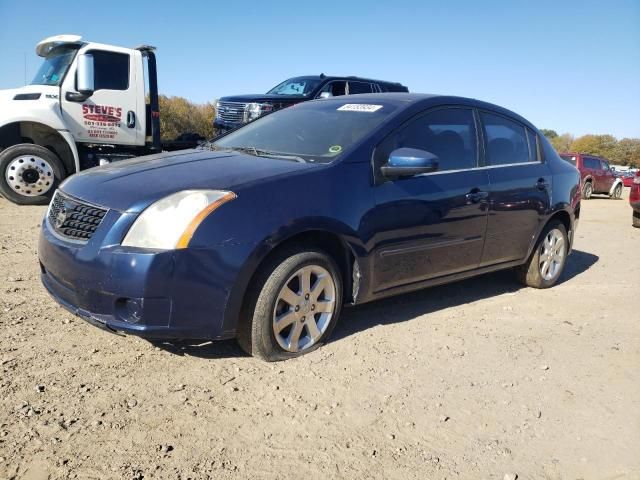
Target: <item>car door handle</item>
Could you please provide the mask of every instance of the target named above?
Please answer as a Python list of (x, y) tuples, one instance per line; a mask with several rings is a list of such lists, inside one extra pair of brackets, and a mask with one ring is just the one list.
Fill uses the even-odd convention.
[(135, 113), (132, 111), (128, 111), (127, 114), (127, 127), (130, 128), (134, 128), (136, 124), (135, 117)]
[(537, 189), (541, 190), (545, 190), (549, 187), (549, 183), (542, 178), (540, 178), (535, 185)]
[(477, 203), (488, 198), (489, 194), (488, 192), (475, 189), (465, 195), (467, 202), (472, 203)]

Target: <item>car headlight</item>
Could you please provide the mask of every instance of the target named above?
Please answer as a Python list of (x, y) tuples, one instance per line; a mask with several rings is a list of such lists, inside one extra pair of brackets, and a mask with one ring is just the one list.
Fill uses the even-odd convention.
[(269, 103), (248, 103), (245, 108), (245, 121), (251, 121), (259, 117), (264, 114), (273, 111), (273, 105)]
[(121, 245), (125, 246), (158, 249), (179, 249), (186, 248), (200, 223), (212, 212), (225, 203), (236, 198), (234, 192), (214, 190), (187, 190), (175, 193), (155, 202), (143, 211), (135, 221), (126, 235)]

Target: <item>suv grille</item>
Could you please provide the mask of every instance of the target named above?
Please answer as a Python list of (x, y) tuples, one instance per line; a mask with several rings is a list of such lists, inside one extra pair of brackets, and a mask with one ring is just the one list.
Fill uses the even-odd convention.
[(87, 204), (63, 195), (58, 189), (55, 194), (50, 206), (48, 214), (48, 220), (55, 231), (59, 234), (67, 238), (83, 241), (88, 241), (92, 236), (106, 214), (107, 210)]
[(217, 117), (221, 120), (226, 123), (236, 124), (240, 124), (244, 122), (244, 116), (245, 108), (247, 104), (238, 102), (219, 102), (218, 109), (216, 113)]

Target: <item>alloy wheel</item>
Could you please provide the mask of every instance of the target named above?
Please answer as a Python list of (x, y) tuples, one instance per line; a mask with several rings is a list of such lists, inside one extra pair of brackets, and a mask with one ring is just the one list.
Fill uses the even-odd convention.
[(566, 244), (563, 233), (559, 229), (555, 228), (548, 232), (540, 246), (539, 265), (540, 274), (547, 281), (553, 280), (559, 273), (565, 260), (566, 252)]
[(336, 284), (330, 273), (323, 267), (316, 265), (307, 265), (295, 272), (285, 283), (278, 294), (273, 313), (272, 327), (274, 335), (280, 347), (289, 352), (299, 352), (307, 349), (317, 343), (329, 326), (336, 309)]

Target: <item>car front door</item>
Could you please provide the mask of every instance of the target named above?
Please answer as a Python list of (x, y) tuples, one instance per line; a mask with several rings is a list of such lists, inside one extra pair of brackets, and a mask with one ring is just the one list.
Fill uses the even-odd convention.
[(515, 120), (499, 114), (482, 110), (480, 114), (484, 143), (485, 159), (489, 176), (490, 188), (487, 234), (481, 265), (485, 266), (523, 259), (540, 229), (550, 205), (550, 194), (552, 186), (552, 177), (547, 165), (541, 161), (537, 136), (534, 131)]
[[(487, 170), (478, 168), (478, 138), (472, 109), (448, 107), (430, 110), (411, 120), (380, 143), (374, 152), (374, 168), (376, 205), (373, 217), (374, 229), (374, 271), (373, 288), (374, 292), (476, 268), (481, 258), (487, 221), (486, 197), (489, 187)], [(439, 160), (439, 168), (436, 172), (401, 178), (383, 178), (379, 168), (387, 163), (390, 153), (400, 147), (418, 148), (435, 154)]]

